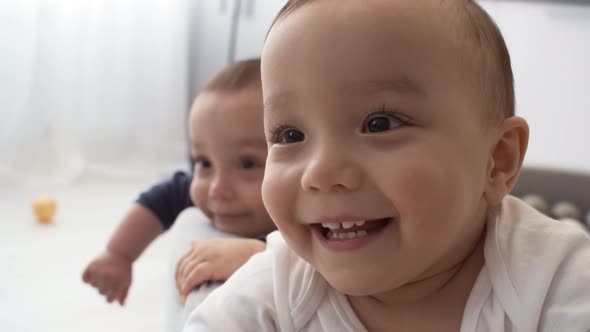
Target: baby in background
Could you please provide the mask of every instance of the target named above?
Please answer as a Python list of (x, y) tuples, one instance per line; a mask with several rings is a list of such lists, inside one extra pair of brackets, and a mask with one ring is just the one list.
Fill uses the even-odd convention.
[[(252, 255), (265, 249), (264, 237), (275, 228), (263, 205), (260, 193), (267, 151), (264, 134), (259, 59), (253, 59), (232, 64), (208, 81), (195, 98), (189, 116), (189, 132), (194, 170), (192, 174), (177, 172), (171, 179), (156, 185), (142, 194), (126, 215), (110, 239), (104, 252), (91, 261), (83, 273), (83, 280), (97, 289), (110, 302), (117, 300), (120, 304), (124, 304), (132, 278), (132, 265), (148, 245), (158, 236), (170, 228), (180, 213), (188, 207), (196, 206), (205, 214), (214, 228), (222, 232), (243, 237), (243, 239), (195, 239), (177, 264), (176, 282), (181, 298), (185, 297), (193, 288), (206, 281), (224, 281)], [(189, 236), (196, 238), (205, 235), (196, 233)]]
[(510, 57), (501, 33), (491, 18), (474, 0), (371, 0), (290, 0), (270, 28), (262, 56), (262, 77), (265, 129), (269, 148), (262, 190), (264, 204), (279, 230), (267, 236), (267, 249), (247, 262), (222, 286), (214, 291), (190, 316), (184, 332), (207, 331), (588, 331), (590, 327), (590, 238), (580, 229), (545, 217), (509, 194), (519, 174), (528, 143), (529, 129), (525, 120), (514, 115), (514, 88)]

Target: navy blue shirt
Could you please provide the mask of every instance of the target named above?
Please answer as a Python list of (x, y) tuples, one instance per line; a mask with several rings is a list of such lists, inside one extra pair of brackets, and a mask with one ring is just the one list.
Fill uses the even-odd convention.
[(178, 215), (185, 209), (194, 205), (190, 198), (190, 186), (192, 179), (192, 175), (178, 170), (171, 178), (160, 182), (154, 185), (148, 190), (139, 195), (137, 202), (155, 214), (165, 230), (168, 230), (174, 223)]

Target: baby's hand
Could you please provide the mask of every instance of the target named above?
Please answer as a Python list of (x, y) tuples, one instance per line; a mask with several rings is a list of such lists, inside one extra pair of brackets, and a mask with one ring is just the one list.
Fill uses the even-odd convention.
[(126, 258), (112, 253), (106, 252), (93, 260), (86, 268), (82, 277), (83, 281), (98, 289), (99, 293), (104, 295), (109, 303), (113, 302), (116, 299), (122, 306), (124, 304), (127, 296), (128, 290), (131, 284), (132, 274), (132, 262)]
[(192, 241), (191, 246), (187, 252), (182, 256), (177, 265), (176, 274), (176, 286), (179, 292), (181, 299), (185, 299), (188, 294), (192, 289), (206, 281), (225, 281), (253, 255), (264, 250), (266, 246), (264, 242), (254, 239), (239, 239), (196, 239)]

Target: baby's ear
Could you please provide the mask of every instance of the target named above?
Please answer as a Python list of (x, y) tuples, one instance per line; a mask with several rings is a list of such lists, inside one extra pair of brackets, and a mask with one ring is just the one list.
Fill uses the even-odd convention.
[(487, 183), (485, 195), (486, 199), (491, 206), (499, 205), (501, 201), (511, 190), (519, 174), (527, 148), (529, 136), (529, 128), (527, 123), (523, 118), (514, 116), (504, 120), (499, 129), (497, 139), (489, 157), (487, 172)]

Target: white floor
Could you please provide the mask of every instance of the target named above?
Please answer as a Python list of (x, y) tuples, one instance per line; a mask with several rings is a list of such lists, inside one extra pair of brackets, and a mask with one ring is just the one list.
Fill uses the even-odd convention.
[[(161, 237), (152, 244), (134, 266), (134, 280), (125, 307), (107, 303), (94, 289), (84, 284), (80, 277), (85, 264), (103, 249), (111, 232), (140, 190), (150, 182), (122, 183), (106, 183), (102, 181), (93, 181), (58, 189), (38, 188), (39, 192), (31, 189), (18, 188), (0, 183), (0, 331), (15, 332), (43, 331), (48, 332), (82, 331), (86, 332), (101, 331), (117, 332), (122, 331), (162, 332), (167, 330), (169, 273), (168, 251), (169, 247), (166, 236)], [(59, 205), (57, 215), (53, 224), (44, 226), (36, 222), (32, 214), (31, 203), (34, 197), (42, 191), (48, 191), (56, 197)]]

